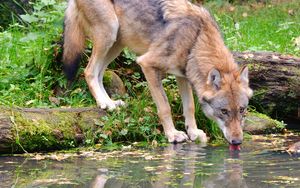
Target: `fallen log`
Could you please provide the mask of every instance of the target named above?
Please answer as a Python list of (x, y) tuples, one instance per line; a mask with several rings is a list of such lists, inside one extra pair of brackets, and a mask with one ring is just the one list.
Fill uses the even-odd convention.
[[(44, 108), (40, 109), (14, 108), (0, 108), (0, 153), (19, 153), (39, 151), (47, 151), (72, 148), (82, 145), (85, 146), (92, 142), (96, 143), (102, 142), (98, 140), (95, 141), (97, 133), (102, 128), (99, 125), (99, 118), (105, 115), (106, 113), (98, 108), (78, 108), (62, 109), (64, 108), (48, 109)], [(252, 133), (257, 133), (274, 132), (279, 129), (282, 129), (282, 125), (278, 122), (260, 114), (254, 113), (250, 113), (246, 120), (245, 131)], [(135, 142), (137, 140), (130, 140), (131, 142)]]
[(14, 108), (0, 108), (0, 153), (8, 153), (40, 151), (45, 151), (72, 148), (78, 146), (88, 139), (93, 139), (93, 134), (96, 130), (97, 119), (105, 114), (106, 113), (98, 108), (74, 108), (66, 109), (62, 108), (52, 109), (48, 109), (44, 108), (40, 109)]
[(287, 120), (293, 119), (299, 122), (300, 118), (300, 58), (287, 55), (282, 55), (278, 53), (268, 52), (233, 52), (234, 56), (237, 62), (242, 65), (247, 64), (249, 68), (250, 87), (254, 90), (254, 95), (250, 103), (255, 107), (257, 111), (267, 114), (276, 119)]

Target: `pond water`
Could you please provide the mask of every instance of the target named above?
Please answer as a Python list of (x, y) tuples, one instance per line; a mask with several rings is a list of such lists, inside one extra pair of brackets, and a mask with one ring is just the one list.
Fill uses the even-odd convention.
[(270, 136), (255, 136), (250, 140), (244, 142), (241, 152), (229, 152), (228, 146), (204, 146), (193, 143), (189, 143), (173, 145), (152, 149), (140, 149), (136, 150), (128, 149), (106, 153), (100, 152), (83, 151), (71, 154), (67, 153), (37, 154), (25, 156), (0, 156), (0, 187), (83, 187), (112, 188), (135, 187), (153, 188), (174, 187), (205, 187), (209, 188), (216, 187), (250, 187), (300, 187), (300, 158), (296, 155), (290, 155), (284, 151), (284, 147), (290, 139), (288, 136), (268, 135)]

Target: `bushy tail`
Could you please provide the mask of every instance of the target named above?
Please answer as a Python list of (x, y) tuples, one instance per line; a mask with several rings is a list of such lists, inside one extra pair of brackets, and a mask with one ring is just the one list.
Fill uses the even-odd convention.
[(85, 34), (81, 23), (80, 22), (78, 10), (76, 5), (76, 1), (70, 0), (67, 7), (65, 15), (64, 28), (64, 35), (63, 56), (63, 66), (64, 72), (69, 82), (72, 82), (76, 76), (77, 72), (79, 68), (80, 64), (81, 55), (84, 49), (85, 39)]

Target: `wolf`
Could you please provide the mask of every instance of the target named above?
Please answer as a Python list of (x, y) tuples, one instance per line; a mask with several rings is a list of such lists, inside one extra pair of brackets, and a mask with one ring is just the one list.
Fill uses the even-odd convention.
[[(103, 86), (103, 74), (108, 65), (119, 55), (123, 48), (127, 47), (139, 55), (136, 61), (141, 67), (147, 81), (153, 99), (157, 107), (157, 112), (168, 141), (174, 143), (183, 142), (189, 139), (193, 141), (199, 139), (203, 142), (207, 142), (207, 137), (203, 130), (197, 128), (193, 95), (194, 90), (206, 116), (217, 122), (229, 144), (237, 146), (242, 143), (243, 136), (242, 127), (249, 99), (252, 95), (252, 91), (249, 86), (248, 67), (240, 67), (235, 62), (231, 53), (225, 45), (217, 24), (214, 19), (204, 7), (195, 5), (186, 0), (69, 0), (65, 14), (64, 43), (64, 50), (63, 54), (64, 70), (69, 80), (73, 80), (79, 67), (80, 56), (85, 47), (85, 39), (90, 39), (93, 44), (92, 54), (84, 71), (85, 78), (90, 91), (100, 108), (112, 110), (125, 104), (120, 100), (112, 100), (106, 92)], [(171, 109), (162, 85), (162, 76), (167, 73), (175, 75), (182, 100), (186, 132), (178, 131), (174, 126), (171, 113)]]

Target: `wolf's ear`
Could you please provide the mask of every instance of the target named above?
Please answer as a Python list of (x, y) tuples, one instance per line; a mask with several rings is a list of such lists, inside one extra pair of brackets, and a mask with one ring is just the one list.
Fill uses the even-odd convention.
[(248, 68), (247, 66), (243, 66), (240, 70), (240, 80), (242, 84), (243, 84), (246, 89), (246, 91), (248, 98), (251, 98), (253, 94), (253, 92), (251, 88), (249, 86), (249, 79), (248, 75), (249, 76), (248, 74), (249, 70), (248, 72)]
[(244, 66), (240, 69), (240, 78), (241, 82), (248, 85), (249, 81), (248, 74), (249, 70), (248, 72), (248, 68), (246, 65)]
[(220, 88), (221, 82), (221, 78), (220, 71), (214, 68), (209, 72), (207, 80), (207, 84), (212, 86), (214, 89), (219, 90)]

